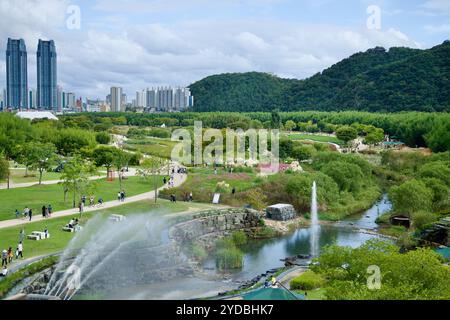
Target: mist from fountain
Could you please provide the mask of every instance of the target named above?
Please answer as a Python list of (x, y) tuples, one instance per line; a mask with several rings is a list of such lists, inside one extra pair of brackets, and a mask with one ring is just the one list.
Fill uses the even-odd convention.
[(138, 273), (142, 275), (144, 266), (155, 264), (156, 255), (139, 255), (138, 251), (161, 246), (161, 235), (163, 230), (167, 229), (167, 222), (157, 214), (150, 214), (129, 215), (126, 220), (118, 222), (111, 221), (100, 215), (89, 220), (82, 230), (77, 233), (64, 252), (45, 290), (46, 295), (58, 296), (62, 299), (70, 299), (82, 288), (87, 284), (93, 285), (99, 278), (102, 283), (110, 283), (132, 281), (138, 278)]
[(320, 232), (320, 228), (318, 216), (317, 199), (317, 188), (315, 180), (312, 185), (311, 204), (311, 209), (310, 216), (311, 221), (310, 232), (310, 253), (312, 257), (318, 257), (320, 249), (319, 246)]

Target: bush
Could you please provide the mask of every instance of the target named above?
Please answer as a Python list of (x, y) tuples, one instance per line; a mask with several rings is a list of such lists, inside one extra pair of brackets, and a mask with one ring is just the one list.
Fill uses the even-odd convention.
[(301, 275), (291, 280), (290, 284), (290, 288), (292, 289), (303, 290), (310, 290), (322, 287), (325, 283), (326, 282), (324, 278), (320, 275), (310, 270), (307, 271)]
[(238, 248), (234, 247), (229, 247), (231, 248), (226, 248), (218, 249), (216, 252), (216, 265), (219, 270), (236, 269), (241, 268), (243, 264), (243, 254)]
[(96, 141), (100, 144), (109, 144), (111, 140), (111, 136), (106, 132), (98, 132), (95, 137)]
[(171, 134), (169, 130), (160, 128), (154, 128), (156, 129), (152, 129), (147, 132), (147, 135), (152, 137), (163, 138), (170, 138)]
[(233, 233), (232, 236), (233, 243), (238, 247), (246, 244), (248, 240), (246, 233), (243, 231), (237, 231)]
[(192, 244), (190, 250), (192, 255), (196, 260), (201, 261), (207, 258), (208, 255), (206, 251), (201, 245), (195, 243), (193, 244)]
[(413, 225), (418, 229), (422, 230), (425, 226), (434, 222), (437, 220), (437, 217), (432, 213), (424, 211), (420, 211), (413, 213), (412, 217)]

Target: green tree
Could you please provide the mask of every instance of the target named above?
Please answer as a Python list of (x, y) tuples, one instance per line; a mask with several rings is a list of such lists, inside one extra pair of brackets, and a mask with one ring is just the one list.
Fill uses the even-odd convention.
[(55, 144), (59, 152), (64, 155), (69, 155), (79, 153), (82, 148), (88, 148), (93, 149), (96, 145), (95, 135), (91, 132), (86, 130), (76, 129), (62, 129), (64, 130), (59, 130), (58, 135), (55, 139)]
[(162, 168), (166, 163), (166, 161), (158, 157), (146, 157), (142, 163), (140, 169), (137, 170), (137, 174), (144, 179), (153, 183), (155, 196), (154, 198), (156, 204), (157, 201), (158, 193), (158, 185), (159, 173)]
[(425, 135), (425, 140), (430, 148), (435, 152), (444, 152), (450, 150), (450, 122), (446, 119), (441, 119), (434, 124), (430, 132)]
[(389, 196), (393, 204), (394, 210), (398, 212), (404, 213), (410, 215), (415, 212), (423, 210), (427, 211), (431, 210), (432, 205), (433, 193), (429, 188), (427, 188), (424, 182), (417, 180), (413, 179), (404, 183), (399, 186), (395, 186), (391, 188), (389, 192)]
[(107, 145), (108, 144), (111, 142), (111, 137), (109, 133), (105, 132), (98, 132), (97, 134), (96, 132), (95, 138), (98, 143), (101, 144)]
[(425, 184), (427, 188), (428, 188), (433, 191), (433, 196), (432, 200), (434, 209), (435, 208), (439, 208), (442, 203), (448, 199), (449, 193), (449, 188), (440, 180), (436, 178), (423, 178), (425, 179), (421, 179)]
[(357, 130), (349, 126), (342, 126), (336, 130), (336, 134), (337, 138), (345, 142), (347, 146), (349, 142), (357, 138)]
[(369, 145), (374, 145), (383, 141), (384, 139), (384, 133), (383, 129), (378, 128), (374, 128), (374, 129), (368, 132), (365, 138), (365, 143)]
[(29, 168), (35, 170), (39, 171), (39, 184), (43, 183), (42, 182), (42, 176), (44, 171), (50, 170), (55, 163), (57, 159), (56, 152), (56, 147), (51, 143), (31, 143), (26, 146), (29, 150), (25, 151), (28, 158), (27, 163), (29, 160)]
[(315, 148), (313, 146), (309, 145), (301, 145), (303, 146), (298, 146), (293, 148), (291, 155), (294, 158), (299, 161), (308, 160), (313, 156), (315, 152)]
[(285, 128), (287, 131), (291, 131), (295, 129), (296, 127), (296, 123), (294, 121), (290, 120), (288, 120), (288, 122), (287, 120), (285, 124)]
[(436, 162), (431, 162), (427, 163), (420, 168), (419, 171), (419, 176), (423, 178), (434, 178), (439, 179), (444, 182), (447, 186), (450, 186), (450, 169), (446, 162), (442, 161), (434, 161)]
[(273, 110), (271, 114), (271, 127), (274, 129), (279, 129), (281, 127), (282, 121), (281, 123), (281, 118), (279, 112), (279, 110), (275, 109), (277, 110)]
[(94, 164), (98, 167), (104, 166), (107, 170), (107, 176), (114, 164), (114, 160), (118, 150), (114, 147), (106, 146), (99, 146), (94, 150), (93, 154), (93, 158)]
[(131, 156), (130, 154), (124, 151), (118, 149), (117, 148), (113, 158), (113, 163), (116, 170), (118, 174), (119, 180), (119, 187), (121, 191), (122, 189), (123, 171), (125, 167), (129, 167), (128, 166)]
[(89, 178), (96, 173), (95, 167), (89, 162), (80, 158), (82, 157), (76, 156), (66, 163), (62, 172), (60, 185), (62, 185), (64, 193), (64, 200), (66, 200), (66, 195), (69, 191), (73, 193), (73, 207), (76, 207), (76, 202), (77, 194), (80, 196), (85, 193), (94, 191), (96, 185), (94, 181), (90, 180)]
[(363, 174), (359, 166), (354, 164), (341, 161), (332, 161), (325, 165), (321, 170), (324, 173), (332, 178), (336, 182), (339, 187), (340, 191), (344, 191), (355, 192), (359, 191), (362, 185), (363, 179)]
[(9, 163), (4, 157), (0, 157), (0, 180), (4, 180), (8, 179), (10, 174)]

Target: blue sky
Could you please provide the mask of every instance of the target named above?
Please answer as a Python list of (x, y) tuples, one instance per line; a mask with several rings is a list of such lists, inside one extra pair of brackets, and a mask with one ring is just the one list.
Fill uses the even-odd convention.
[[(339, 0), (116, 0), (0, 0), (0, 51), (5, 51), (7, 37), (24, 38), (28, 49), (29, 87), (34, 88), (36, 82), (35, 50), (39, 38), (55, 40), (58, 53), (58, 79), (64, 90), (75, 92), (78, 96), (104, 98), (112, 85), (122, 85), (130, 98), (136, 90), (159, 85), (187, 85), (206, 76), (217, 73), (254, 71), (271, 72), (283, 77), (304, 78), (319, 72), (351, 54), (376, 46), (405, 46), (417, 48), (429, 48), (450, 38), (450, 0)], [(369, 6), (380, 9), (380, 28), (369, 29), (366, 22), (371, 15), (366, 12)], [(80, 9), (80, 29), (67, 28), (67, 21), (73, 17), (66, 11), (73, 5)], [(0, 57), (0, 88), (5, 86), (5, 58), (3, 53)]]

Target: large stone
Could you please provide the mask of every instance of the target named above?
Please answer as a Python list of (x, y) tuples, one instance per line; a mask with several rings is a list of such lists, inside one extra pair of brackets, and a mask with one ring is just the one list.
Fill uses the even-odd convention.
[(273, 205), (266, 208), (266, 212), (267, 218), (279, 221), (283, 221), (290, 220), (295, 218), (297, 214), (293, 206), (289, 204), (275, 204), (277, 205)]

